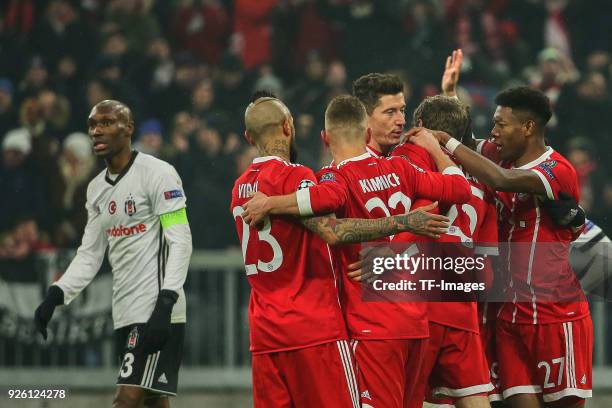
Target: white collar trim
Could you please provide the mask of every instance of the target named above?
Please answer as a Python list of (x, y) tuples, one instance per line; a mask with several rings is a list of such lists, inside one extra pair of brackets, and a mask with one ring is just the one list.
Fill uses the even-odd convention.
[(536, 166), (545, 161), (554, 153), (554, 149), (552, 147), (548, 146), (547, 146), (546, 150), (541, 156), (534, 160), (526, 164), (519, 167), (515, 167), (515, 169), (529, 169)]
[(379, 152), (375, 150), (368, 145), (367, 144), (366, 149), (371, 155), (375, 157), (379, 157), (382, 156), (382, 155), (378, 153)]
[(366, 152), (358, 156), (343, 160), (342, 162), (338, 163), (336, 167), (340, 168), (339, 167), (348, 162), (354, 161), (358, 161), (373, 157), (375, 157), (368, 151), (366, 151)]
[(265, 161), (273, 160), (277, 160), (282, 162), (286, 162), (283, 159), (277, 156), (265, 156), (261, 157), (257, 157), (253, 159), (253, 164), (267, 162)]

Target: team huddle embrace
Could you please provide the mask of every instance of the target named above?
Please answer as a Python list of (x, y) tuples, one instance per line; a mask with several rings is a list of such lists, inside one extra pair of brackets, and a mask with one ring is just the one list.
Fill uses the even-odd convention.
[[(312, 407), (417, 408), (425, 401), (439, 407), (581, 407), (591, 397), (593, 330), (585, 294), (567, 288), (581, 288), (568, 260), (569, 246), (584, 230), (585, 218), (579, 202), (578, 180), (572, 164), (545, 142), (545, 128), (552, 114), (549, 101), (541, 92), (527, 87), (512, 88), (497, 94), (493, 128), (489, 139), (477, 140), (471, 132), (469, 110), (455, 95), (463, 55), (458, 50), (448, 59), (442, 82), (444, 94), (424, 99), (413, 113), (413, 128), (406, 131), (404, 88), (400, 79), (394, 75), (373, 73), (362, 76), (353, 83), (353, 94), (334, 97), (326, 108), (322, 138), (334, 161), (317, 172), (295, 163), (297, 153), (292, 115), (283, 102), (270, 93), (257, 93), (245, 112), (245, 137), (260, 153), (233, 186), (231, 209), (241, 244), (247, 278), (252, 288), (249, 313), (255, 407)], [(371, 272), (362, 242), (377, 242), (375, 251), (391, 259), (399, 255), (391, 249), (400, 244), (413, 256), (433, 247), (442, 258), (465, 257), (464, 249), (483, 261), (459, 273), (488, 290), (496, 290), (504, 301), (394, 301), (363, 292), (387, 271)], [(442, 271), (445, 279), (454, 273)]]

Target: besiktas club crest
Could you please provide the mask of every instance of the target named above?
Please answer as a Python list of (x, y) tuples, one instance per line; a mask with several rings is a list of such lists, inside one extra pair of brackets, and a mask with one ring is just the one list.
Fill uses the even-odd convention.
[(136, 211), (136, 205), (135, 201), (131, 195), (129, 195), (125, 202), (124, 207), (125, 212), (128, 216), (132, 216)]
[(133, 327), (128, 336), (127, 343), (127, 348), (131, 350), (132, 349), (134, 349), (137, 345), (139, 336), (138, 329), (135, 325), (135, 327)]

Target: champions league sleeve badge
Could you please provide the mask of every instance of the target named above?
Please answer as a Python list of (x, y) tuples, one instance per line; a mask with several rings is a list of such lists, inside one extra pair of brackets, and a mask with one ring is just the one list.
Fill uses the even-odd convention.
[(132, 216), (136, 211), (136, 205), (135, 201), (131, 195), (131, 193), (126, 200), (124, 206), (125, 212), (128, 216)]
[(300, 190), (308, 188), (314, 186), (315, 184), (313, 181), (306, 179), (303, 180), (299, 182), (297, 190)]

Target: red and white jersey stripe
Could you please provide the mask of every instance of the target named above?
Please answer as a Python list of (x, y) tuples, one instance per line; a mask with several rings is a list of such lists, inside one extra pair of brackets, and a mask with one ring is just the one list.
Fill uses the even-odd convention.
[[(516, 323), (537, 324), (560, 322), (579, 319), (589, 314), (588, 305), (580, 289), (580, 285), (569, 263), (569, 246), (574, 234), (568, 229), (556, 226), (548, 215), (541, 207), (541, 201), (547, 199), (558, 199), (560, 191), (569, 194), (579, 201), (579, 190), (576, 172), (568, 160), (549, 146), (539, 158), (518, 168), (534, 172), (541, 179), (546, 191), (546, 197), (527, 193), (497, 192), (500, 241), (509, 243), (505, 248), (508, 298), (512, 300), (501, 307), (499, 318)], [(486, 156), (496, 159), (497, 149), (493, 143), (486, 141), (479, 144), (479, 151)], [(511, 163), (499, 162), (502, 167), (513, 168)], [(582, 301), (560, 301), (564, 299), (578, 299)], [(547, 294), (544, 301), (539, 294)]]

